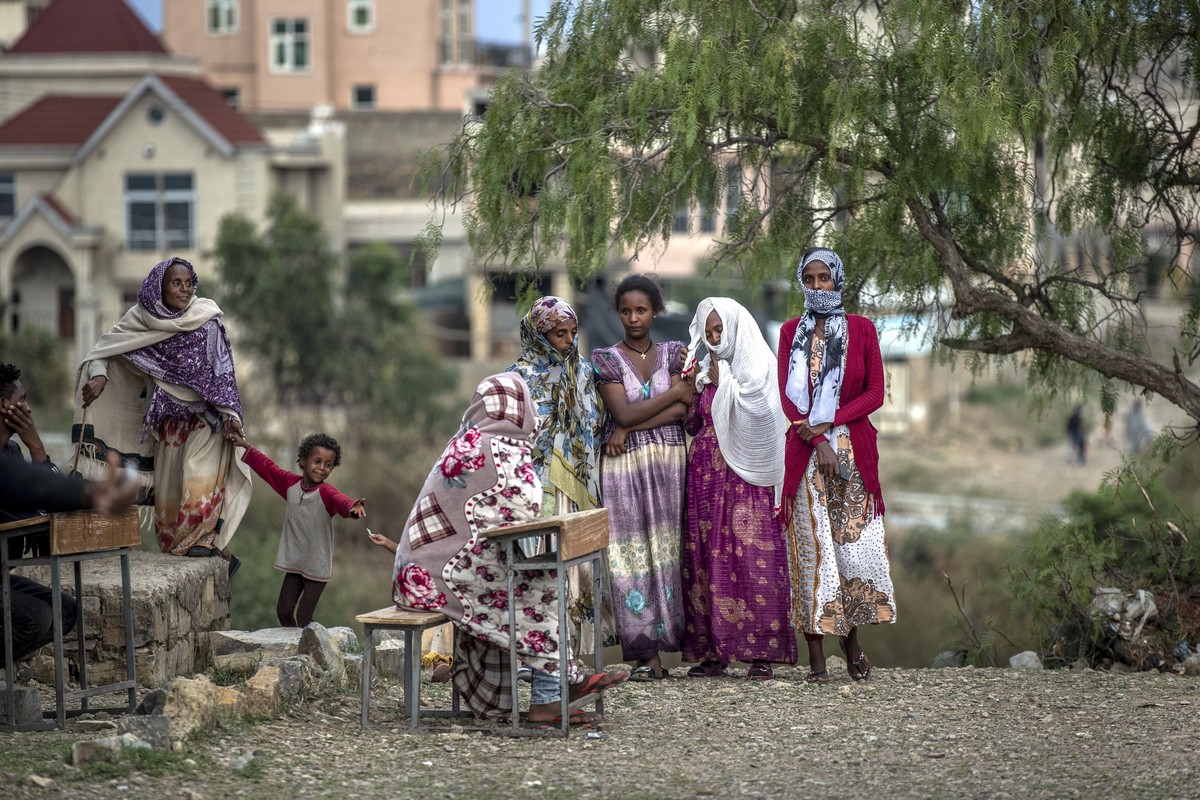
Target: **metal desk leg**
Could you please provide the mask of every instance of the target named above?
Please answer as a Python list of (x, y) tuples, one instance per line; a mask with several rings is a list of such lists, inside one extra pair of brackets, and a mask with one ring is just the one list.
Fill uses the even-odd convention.
[[(77, 641), (79, 687), (80, 691), (88, 689), (86, 670), (86, 648), (83, 619), (84, 615), (81, 572), (82, 574), (82, 562), (77, 560), (73, 564), (75, 587), (75, 595), (77, 607), (75, 630)], [(88, 708), (88, 698), (85, 694), (80, 700), (81, 704), (81, 711), (86, 712)], [(127, 620), (125, 630), (129, 633), (130, 624)]]
[(360, 730), (367, 730), (369, 723), (371, 666), (373, 647), (373, 626), (369, 623), (364, 623), (364, 649), (361, 680), (362, 686), (362, 702), (360, 726)]
[(568, 656), (570, 648), (570, 623), (567, 614), (567, 597), (566, 570), (563, 564), (561, 542), (559, 542), (556, 554), (556, 578), (558, 617), (557, 631), (559, 643), (560, 720), (563, 737), (569, 736), (570, 710), (568, 663)]
[(50, 565), (52, 584), (53, 645), (55, 668), (56, 718), (58, 728), (65, 728), (65, 682), (63, 656), (63, 640), (60, 563), (58, 557), (52, 556)]
[(509, 644), (511, 699), (510, 710), (511, 724), (515, 733), (520, 727), (520, 717), (518, 701), (518, 691), (517, 622), (515, 604), (513, 599), (515, 587), (514, 542), (510, 539), (504, 542), (508, 571), (507, 589), (510, 645)]
[(0, 538), (0, 583), (2, 583), (3, 615), (5, 662), (5, 724), (15, 730), (15, 695), (14, 691), (15, 665), (13, 658), (12, 627), (12, 596), (8, 558), (8, 540)]
[(423, 629), (419, 627), (414, 629), (410, 627), (406, 631), (405, 664), (406, 675), (405, 684), (405, 703), (409, 704), (410, 716), (410, 726), (414, 731), (420, 728), (420, 698), (421, 662), (423, 639)]
[[(136, 708), (136, 667), (133, 628), (133, 615), (131, 591), (131, 571), (129, 559), (130, 550), (126, 547), (120, 556), (122, 576), (122, 600), (124, 607), (124, 618), (126, 634), (126, 665), (127, 679), (131, 684), (128, 690), (127, 699), (130, 713)], [(81, 684), (83, 680), (83, 669), (82, 664), (84, 660), (83, 647), (83, 601), (81, 589), (77, 597), (79, 613), (79, 637), (81, 648)]]
[[(602, 557), (597, 557), (591, 561), (593, 577), (593, 627), (594, 649), (594, 667), (596, 672), (603, 672), (605, 668), (603, 652), (602, 617), (602, 584), (604, 565)], [(603, 691), (598, 696), (596, 707), (597, 713), (602, 716), (604, 708)]]

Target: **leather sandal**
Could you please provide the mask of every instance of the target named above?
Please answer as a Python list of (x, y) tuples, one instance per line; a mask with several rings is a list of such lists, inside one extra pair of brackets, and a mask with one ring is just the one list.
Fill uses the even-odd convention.
[(708, 678), (722, 676), (726, 673), (726, 664), (712, 660), (706, 660), (688, 669), (687, 676), (691, 678)]
[(829, 681), (827, 670), (822, 670), (820, 671), (810, 671), (804, 680), (809, 684), (827, 684)]

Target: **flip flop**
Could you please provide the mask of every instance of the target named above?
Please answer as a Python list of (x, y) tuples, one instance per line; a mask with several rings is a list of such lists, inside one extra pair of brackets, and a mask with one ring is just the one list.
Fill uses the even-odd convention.
[(598, 672), (591, 675), (585, 680), (576, 695), (576, 699), (591, 695), (600, 693), (607, 689), (624, 682), (630, 678), (630, 674), (626, 671), (617, 671), (615, 672)]
[(830, 681), (826, 670), (822, 670), (820, 671), (811, 671), (804, 679), (806, 683), (815, 685), (820, 684), (826, 684)]
[(708, 678), (722, 676), (726, 674), (726, 665), (717, 661), (707, 660), (690, 668), (686, 673), (689, 678)]
[(773, 679), (773, 669), (770, 662), (755, 660), (747, 670), (747, 679), (752, 680), (764, 681)]
[(648, 665), (643, 665), (635, 668), (629, 675), (628, 680), (632, 682), (657, 682), (669, 678), (670, 674), (667, 668), (660, 666), (660, 672), (657, 676)]
[(847, 647), (844, 639), (840, 639), (839, 644), (846, 659), (847, 663), (847, 672), (852, 679), (857, 682), (865, 682), (869, 680), (871, 673), (871, 666), (860, 644), (860, 656), (855, 660), (851, 662)]

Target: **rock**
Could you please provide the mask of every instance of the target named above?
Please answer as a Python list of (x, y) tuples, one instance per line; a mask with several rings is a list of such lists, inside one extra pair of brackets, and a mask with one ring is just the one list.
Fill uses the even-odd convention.
[(263, 628), (256, 631), (214, 631), (208, 635), (213, 662), (216, 667), (246, 674), (254, 673), (260, 663), (297, 655), (301, 634), (300, 628)]
[(348, 675), (353, 676), (361, 676), (363, 654), (359, 653), (344, 653), (342, 657), (344, 667)]
[(401, 679), (403, 675), (405, 646), (402, 640), (384, 640), (372, 650), (372, 669), (374, 674), (387, 679)]
[(1186, 675), (1200, 675), (1200, 654), (1194, 654), (1186, 658), (1182, 663), (1185, 676)]
[(281, 696), (281, 671), (278, 666), (264, 665), (246, 683), (244, 687), (245, 708), (247, 713), (272, 716), (279, 708)]
[(161, 714), (166, 701), (166, 689), (156, 689), (145, 694), (134, 712), (135, 714), (142, 715)]
[(166, 699), (162, 714), (170, 720), (171, 740), (180, 742), (186, 739), (192, 732), (209, 724), (213, 717), (217, 706), (216, 697), (216, 688), (206, 676), (201, 675), (193, 679), (176, 678), (166, 687)]
[(218, 710), (224, 712), (232, 714), (236, 714), (240, 713), (244, 704), (244, 696), (242, 692), (236, 689), (230, 687), (216, 686), (214, 692), (214, 699)]
[(1080, 658), (1073, 662), (1069, 668), (1073, 671), (1081, 671), (1090, 669), (1091, 666), (1089, 660)]
[[(40, 694), (37, 689), (31, 687), (13, 686), (14, 700), (14, 724), (21, 725), (42, 722), (43, 714)], [(6, 716), (6, 704), (0, 696), (0, 722), (7, 723)]]
[(302, 630), (299, 643), (298, 653), (310, 655), (318, 666), (328, 672), (337, 674), (342, 672), (344, 668), (340, 652), (334, 640), (329, 634), (328, 630), (318, 623), (312, 622)]
[(941, 668), (960, 668), (965, 665), (966, 657), (966, 652), (961, 650), (946, 650), (938, 653), (933, 660), (931, 666), (936, 669)]
[(110, 720), (92, 719), (77, 719), (72, 722), (72, 727), (83, 732), (95, 732), (113, 730), (117, 730), (117, 724)]
[(72, 751), (72, 762), (74, 766), (79, 766), (85, 763), (96, 761), (118, 762), (122, 751), (127, 748), (150, 749), (150, 744), (141, 740), (132, 734), (127, 733), (122, 735), (94, 740), (79, 741), (74, 743)]
[(26, 777), (26, 783), (41, 788), (47, 788), (54, 784), (54, 780), (35, 774), (31, 774)]
[(298, 655), (287, 658), (274, 660), (269, 664), (278, 668), (280, 673), (280, 698), (282, 702), (293, 702), (303, 696), (312, 683), (312, 676), (316, 669), (315, 661), (308, 655)]
[(1038, 670), (1043, 669), (1043, 665), (1039, 656), (1035, 651), (1025, 651), (1015, 655), (1010, 658), (1010, 668), (1020, 670)]
[(328, 633), (334, 641), (341, 652), (359, 648), (359, 643), (356, 633), (350, 628), (346, 626), (337, 626), (328, 629)]
[(242, 770), (254, 760), (255, 756), (254, 752), (247, 752), (235, 759), (231, 763), (232, 768), (236, 770)]
[(169, 749), (171, 745), (171, 724), (169, 719), (162, 715), (132, 715), (121, 718), (115, 726), (119, 733), (124, 734), (129, 733), (157, 749)]

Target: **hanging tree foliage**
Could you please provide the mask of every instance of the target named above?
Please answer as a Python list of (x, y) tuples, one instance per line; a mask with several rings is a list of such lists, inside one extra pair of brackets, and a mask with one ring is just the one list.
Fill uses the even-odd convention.
[(535, 73), (512, 72), (497, 84), (484, 120), (469, 124), (428, 166), (443, 204), (462, 205), (473, 246), (483, 257), (534, 270), (549, 257), (563, 257), (576, 278), (600, 272), (615, 252), (637, 252), (669, 237), (676, 207), (734, 202), (713, 263), (756, 280), (790, 276), (799, 251), (817, 241), (835, 246), (849, 264), (852, 304), (869, 285), (901, 311), (948, 305), (954, 323), (943, 325), (941, 343), (973, 355), (1029, 353), (1032, 379), (1054, 391), (1099, 378), (1110, 411), (1115, 381), (1160, 394), (1200, 422), (1200, 387), (1185, 376), (1200, 354), (1195, 344), (1200, 302), (1195, 300), (1179, 322), (1186, 345), (1164, 362), (1148, 357), (1139, 306), (1148, 273), (1162, 265), (1176, 282), (1197, 239), (1200, 177), (1196, 88), (1200, 39), (1197, 2), (797, 2), (793, 0), (559, 0), (537, 28), (546, 60)]

